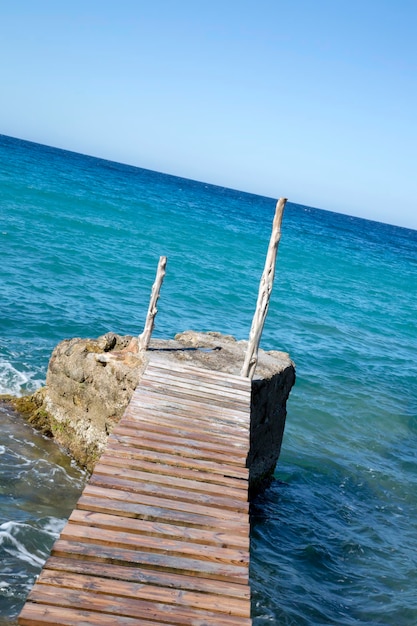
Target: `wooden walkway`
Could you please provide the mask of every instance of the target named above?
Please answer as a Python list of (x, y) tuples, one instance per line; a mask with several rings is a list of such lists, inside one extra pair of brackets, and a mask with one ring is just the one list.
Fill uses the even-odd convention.
[(250, 400), (251, 384), (249, 379), (189, 366), (167, 363), (152, 354), (150, 363), (122, 419), (110, 436), (107, 447), (30, 594), (18, 620), (20, 626), (47, 624), (80, 626), (89, 625), (111, 626), (141, 624), (145, 626), (169, 625), (210, 626), (250, 626), (248, 472), (245, 466), (249, 445)]

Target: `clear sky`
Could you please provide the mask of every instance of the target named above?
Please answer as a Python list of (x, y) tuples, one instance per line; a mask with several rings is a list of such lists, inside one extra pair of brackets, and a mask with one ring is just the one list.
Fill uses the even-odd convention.
[(295, 202), (417, 229), (417, 0), (147, 0), (3, 0), (0, 12), (0, 133), (181, 176), (274, 197), (285, 196)]

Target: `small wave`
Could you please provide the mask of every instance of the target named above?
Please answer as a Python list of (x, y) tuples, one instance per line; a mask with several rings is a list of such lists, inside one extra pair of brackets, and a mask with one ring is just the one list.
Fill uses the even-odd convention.
[(12, 556), (16, 557), (20, 560), (25, 562), (34, 567), (40, 567), (44, 564), (45, 559), (29, 551), (22, 542), (18, 540), (15, 535), (20, 533), (21, 529), (25, 527), (29, 529), (28, 525), (16, 522), (6, 522), (0, 525), (0, 545), (3, 551)]
[(4, 394), (21, 395), (24, 388), (30, 380), (30, 376), (25, 373), (19, 371), (9, 362), (3, 359), (0, 359), (0, 394)]
[(50, 535), (55, 538), (57, 538), (61, 532), (65, 524), (65, 520), (54, 517), (49, 517), (44, 520), (42, 524), (42, 531)]
[(4, 453), (7, 453), (9, 457), (13, 460), (13, 463), (16, 463), (16, 472), (19, 467), (19, 469), (26, 468), (31, 466), (32, 460), (27, 454), (20, 454), (15, 450), (10, 450), (6, 448)]
[(0, 533), (3, 532), (10, 533), (15, 532), (21, 529), (27, 528), (27, 529), (31, 527), (28, 524), (21, 522), (7, 521), (9, 522), (3, 522), (0, 526)]

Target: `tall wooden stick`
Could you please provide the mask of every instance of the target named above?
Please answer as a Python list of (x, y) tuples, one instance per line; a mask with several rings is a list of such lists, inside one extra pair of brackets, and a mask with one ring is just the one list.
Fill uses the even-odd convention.
[(149, 346), (150, 340), (154, 325), (154, 320), (157, 313), (157, 308), (156, 306), (163, 280), (165, 276), (166, 272), (167, 257), (161, 256), (159, 260), (155, 281), (152, 288), (150, 301), (148, 310), (144, 329), (142, 333), (138, 338), (138, 350), (147, 350)]
[(257, 364), (258, 356), (258, 350), (263, 329), (269, 305), (270, 297), (273, 285), (277, 252), (281, 234), (281, 226), (283, 214), (287, 198), (280, 198), (277, 202), (271, 237), (269, 245), (264, 269), (260, 283), (256, 308), (251, 327), (247, 349), (243, 366), (241, 372), (241, 376), (245, 377), (252, 378)]

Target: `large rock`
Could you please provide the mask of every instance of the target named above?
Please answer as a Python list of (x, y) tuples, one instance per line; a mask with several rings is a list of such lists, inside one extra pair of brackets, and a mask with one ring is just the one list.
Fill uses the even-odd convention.
[[(53, 351), (48, 368), (46, 386), (37, 392), (30, 398), (22, 399), (20, 408), (31, 410), (30, 421), (55, 437), (80, 464), (91, 470), (104, 448), (109, 434), (124, 412), (145, 368), (149, 354), (155, 351), (167, 361), (177, 361), (213, 370), (239, 374), (243, 361), (247, 343), (218, 333), (199, 333), (188, 331), (175, 336), (175, 340), (151, 340), (149, 353), (136, 353), (137, 340), (131, 337), (121, 337), (111, 332), (97, 339), (73, 339), (62, 341)], [(251, 491), (257, 491), (268, 479), (274, 470), (280, 451), (286, 416), (286, 400), (295, 381), (295, 368), (287, 353), (275, 351), (265, 352), (260, 349), (258, 363), (252, 385), (249, 467)]]
[(104, 448), (107, 438), (113, 427), (120, 420), (147, 362), (141, 356), (132, 352), (132, 337), (121, 337), (113, 333), (109, 333), (95, 340), (77, 338), (64, 341), (57, 345), (52, 354), (47, 371), (46, 386), (43, 401), (43, 409), (50, 417), (51, 431), (55, 438), (68, 449), (78, 462), (91, 470)]

